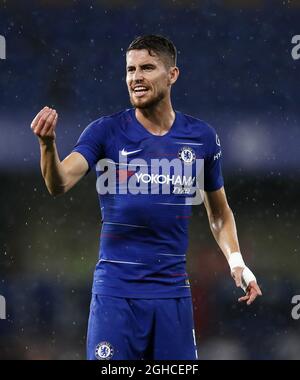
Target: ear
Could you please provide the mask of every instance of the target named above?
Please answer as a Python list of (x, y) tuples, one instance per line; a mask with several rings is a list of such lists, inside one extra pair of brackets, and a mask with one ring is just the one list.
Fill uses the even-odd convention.
[(169, 85), (173, 85), (176, 81), (179, 75), (179, 68), (176, 66), (169, 68), (169, 77), (168, 79)]

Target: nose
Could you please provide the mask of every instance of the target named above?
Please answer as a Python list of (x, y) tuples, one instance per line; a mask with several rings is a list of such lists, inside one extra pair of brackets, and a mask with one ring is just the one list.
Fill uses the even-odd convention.
[(133, 81), (141, 81), (143, 78), (142, 71), (138, 69), (136, 70), (135, 71), (133, 75)]

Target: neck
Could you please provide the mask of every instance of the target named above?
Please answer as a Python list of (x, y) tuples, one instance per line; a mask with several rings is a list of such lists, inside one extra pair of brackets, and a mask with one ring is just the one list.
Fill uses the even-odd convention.
[(145, 108), (146, 109), (136, 108), (135, 110), (135, 114), (138, 121), (151, 133), (155, 135), (159, 135), (161, 136), (165, 134), (170, 130), (175, 119), (175, 113), (173, 109), (170, 101), (165, 103), (161, 102), (153, 107)]

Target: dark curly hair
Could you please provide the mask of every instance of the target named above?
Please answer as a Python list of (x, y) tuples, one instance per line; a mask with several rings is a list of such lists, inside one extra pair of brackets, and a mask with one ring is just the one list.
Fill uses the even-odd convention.
[(127, 49), (127, 53), (132, 50), (140, 50), (145, 49), (149, 51), (149, 55), (153, 56), (153, 53), (158, 55), (162, 57), (162, 59), (167, 66), (176, 66), (177, 56), (177, 51), (175, 46), (172, 41), (160, 35), (146, 35), (142, 36), (139, 36), (132, 41)]

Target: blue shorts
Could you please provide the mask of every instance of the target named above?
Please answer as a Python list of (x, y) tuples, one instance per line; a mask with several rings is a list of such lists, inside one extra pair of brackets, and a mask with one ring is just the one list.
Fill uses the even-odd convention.
[(189, 360), (197, 360), (197, 355), (191, 297), (164, 299), (134, 299), (105, 296), (93, 294), (91, 302), (87, 341), (87, 359), (92, 360)]

